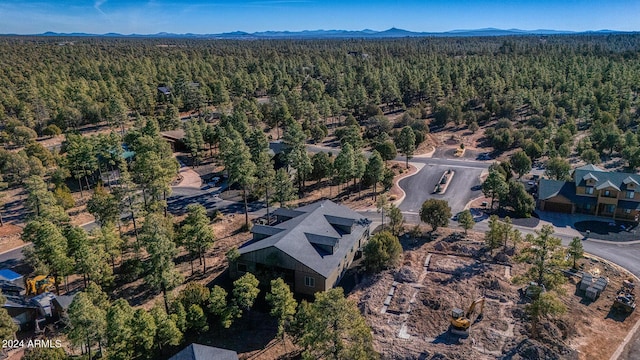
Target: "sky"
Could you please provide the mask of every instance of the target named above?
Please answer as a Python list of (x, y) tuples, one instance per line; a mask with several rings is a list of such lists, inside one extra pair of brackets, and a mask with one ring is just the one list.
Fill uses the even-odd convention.
[(100, 34), (113, 32), (124, 34), (154, 34), (159, 32), (209, 34), (237, 31), (293, 31), (326, 29), (353, 30), (384, 30), (394, 27), (412, 31), (441, 32), (451, 30), (489, 28), (534, 30), (545, 29), (579, 31), (608, 29), (626, 31), (640, 31), (640, 0), (405, 0), (259, 0), (247, 1), (221, 0), (215, 1), (189, 0), (0, 0), (0, 34), (36, 34), (49, 31), (65, 33), (78, 32)]

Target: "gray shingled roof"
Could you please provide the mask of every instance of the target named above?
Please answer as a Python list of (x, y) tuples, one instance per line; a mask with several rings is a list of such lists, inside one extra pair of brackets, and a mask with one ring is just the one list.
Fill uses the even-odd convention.
[(276, 234), (284, 230), (284, 229), (276, 227), (257, 224), (252, 227), (251, 231), (257, 234), (271, 236)]
[(545, 200), (556, 196), (560, 194), (566, 197), (565, 193), (570, 189), (566, 189), (563, 193), (563, 188), (573, 187), (574, 190), (576, 188), (572, 186), (572, 183), (563, 181), (544, 179), (540, 179), (538, 191), (538, 198), (541, 200)]
[(238, 354), (234, 351), (203, 345), (193, 343), (188, 346), (172, 357), (168, 360), (238, 360)]
[(572, 182), (559, 181), (555, 180), (541, 179), (539, 184), (538, 197), (541, 200), (545, 200), (561, 195), (576, 204), (582, 205), (589, 204), (595, 205), (598, 200), (594, 197), (576, 195), (576, 188), (574, 183)]
[(630, 183), (634, 183), (636, 185), (640, 185), (640, 183), (630, 176), (629, 176), (623, 180), (623, 182), (625, 185)]
[(610, 182), (615, 188), (623, 190), (626, 189), (626, 184), (633, 183), (640, 184), (640, 175), (636, 174), (620, 172), (607, 172), (593, 165), (582, 166), (574, 170), (573, 179), (576, 186), (585, 186), (585, 178), (590, 174), (597, 179), (595, 186), (596, 188), (600, 189), (604, 186), (609, 186), (604, 183)]
[[(324, 200), (293, 210), (285, 211), (290, 215), (298, 214), (298, 215), (275, 226), (286, 230), (258, 241), (249, 241), (239, 249), (241, 255), (273, 246), (325, 277), (327, 277), (338, 267), (345, 256), (352, 248), (354, 243), (360, 239), (369, 226), (369, 221), (356, 212), (328, 200)], [(311, 243), (330, 242), (331, 238), (338, 239), (332, 255)], [(334, 223), (346, 224), (353, 220), (353, 225), (352, 233), (348, 234), (331, 224), (327, 217), (331, 218)]]
[(72, 294), (74, 295), (68, 295), (58, 296), (52, 301), (55, 303), (62, 309), (67, 310), (73, 301), (73, 298), (74, 300), (76, 294)]

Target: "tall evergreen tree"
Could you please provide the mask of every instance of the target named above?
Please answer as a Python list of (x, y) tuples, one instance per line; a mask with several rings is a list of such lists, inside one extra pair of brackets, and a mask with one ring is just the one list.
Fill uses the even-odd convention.
[(145, 279), (148, 284), (153, 288), (157, 290), (162, 291), (165, 303), (165, 307), (168, 312), (168, 292), (182, 282), (182, 277), (175, 267), (174, 258), (177, 254), (177, 250), (173, 238), (173, 226), (172, 221), (157, 213), (150, 213), (147, 216), (143, 225), (141, 237), (141, 242), (149, 255), (147, 262), (148, 273)]
[[(215, 236), (209, 224), (209, 220), (205, 207), (199, 204), (191, 204), (187, 206), (187, 216), (181, 228), (179, 237), (181, 243), (193, 257), (197, 255), (203, 268), (203, 273), (206, 273), (206, 258), (205, 254), (207, 250), (211, 248), (215, 240)], [(193, 259), (191, 259), (192, 271), (193, 274)]]
[(401, 131), (397, 138), (395, 143), (398, 150), (404, 154), (406, 159), (406, 166), (408, 169), (408, 160), (412, 157), (416, 147), (416, 139), (415, 134), (412, 128), (406, 125)]

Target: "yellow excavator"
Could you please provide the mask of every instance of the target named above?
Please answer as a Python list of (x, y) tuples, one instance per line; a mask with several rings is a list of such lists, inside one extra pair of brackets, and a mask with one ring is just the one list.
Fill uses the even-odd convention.
[(33, 296), (41, 294), (45, 292), (52, 291), (54, 287), (55, 283), (55, 278), (47, 275), (40, 275), (33, 277), (26, 280), (26, 296)]
[(472, 323), (470, 318), (474, 313), (479, 304), (479, 308), (478, 315), (475, 321), (479, 320), (482, 318), (485, 301), (485, 297), (481, 296), (472, 302), (466, 312), (459, 308), (455, 308), (452, 310), (449, 329), (451, 333), (459, 336), (466, 337), (469, 335), (469, 329)]

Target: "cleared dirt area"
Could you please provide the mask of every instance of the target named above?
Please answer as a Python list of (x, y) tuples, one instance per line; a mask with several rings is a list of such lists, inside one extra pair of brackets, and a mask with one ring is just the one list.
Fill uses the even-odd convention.
[(21, 239), (22, 228), (18, 226), (11, 224), (5, 224), (0, 227), (0, 253), (6, 252), (23, 245), (24, 243)]
[[(384, 359), (494, 359), (499, 356), (514, 359), (608, 359), (640, 316), (636, 312), (627, 317), (610, 311), (615, 293), (629, 274), (618, 267), (592, 259), (583, 259), (580, 265), (583, 269), (609, 278), (609, 285), (595, 302), (585, 301), (583, 292), (578, 291), (578, 276), (568, 275), (561, 301), (567, 306), (567, 312), (559, 318), (541, 322), (539, 339), (532, 339), (525, 309), (526, 300), (520, 296), (519, 289), (524, 286), (512, 284), (512, 277), (524, 273), (525, 265), (516, 263), (491, 261), (484, 252), (481, 233), (471, 233), (466, 237), (446, 229), (440, 229), (438, 238), (430, 242), (403, 237), (404, 258), (401, 266), (364, 280), (349, 296), (357, 301), (374, 333), (374, 345)], [(486, 298), (483, 316), (471, 326), (469, 338), (462, 340), (448, 332), (450, 313), (454, 306), (466, 310), (473, 300), (484, 294)], [(477, 311), (470, 319), (476, 319)]]

